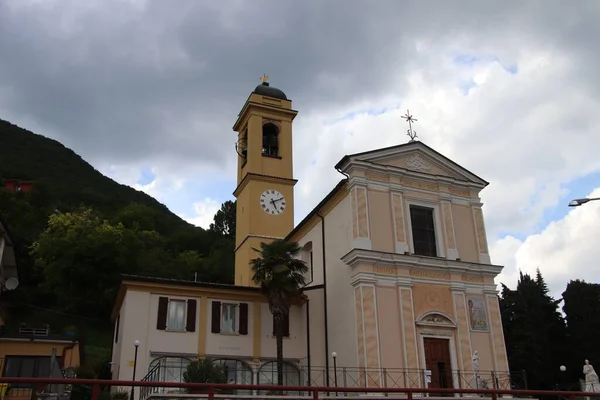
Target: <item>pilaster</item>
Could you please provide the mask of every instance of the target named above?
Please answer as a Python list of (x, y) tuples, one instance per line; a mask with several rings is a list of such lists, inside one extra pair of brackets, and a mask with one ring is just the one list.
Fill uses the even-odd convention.
[(446, 255), (448, 259), (454, 260), (461, 257), (459, 255), (453, 218), (452, 211), (452, 197), (446, 198), (445, 197), (440, 200), (441, 208), (441, 217), (443, 221), (445, 234)]
[(402, 192), (397, 190), (390, 190), (390, 196), (395, 242), (395, 249), (397, 253), (403, 254), (409, 250), (404, 219), (405, 214), (404, 213), (403, 199)]
[(488, 247), (484, 221), (483, 216), (482, 207), (481, 209), (482, 203), (476, 203), (471, 205), (476, 236), (479, 260), (480, 263), (490, 264), (491, 262)]

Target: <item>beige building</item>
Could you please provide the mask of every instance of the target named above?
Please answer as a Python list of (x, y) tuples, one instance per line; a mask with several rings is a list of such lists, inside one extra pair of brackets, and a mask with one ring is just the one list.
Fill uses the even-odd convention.
[(264, 82), (249, 96), (233, 128), (238, 134), (237, 220), (235, 286), (135, 277), (125, 277), (113, 315), (116, 322), (113, 356), (113, 378), (132, 379), (134, 341), (140, 340), (136, 379), (181, 381), (181, 373), (191, 358), (209, 356), (226, 365), (230, 380), (242, 383), (272, 383), (276, 378), (275, 349), (272, 318), (265, 299), (252, 284), (249, 260), (257, 255), (250, 250), (261, 242), (284, 237), (302, 244), (301, 257), (309, 266), (306, 291), (309, 301), (292, 307), (284, 342), (287, 384), (383, 387), (509, 387), (509, 375), (495, 280), (503, 267), (491, 265), (479, 192), (489, 183), (419, 141), (346, 156), (335, 167), (345, 178), (294, 228), (293, 214), (292, 123), (296, 114), (285, 94)]

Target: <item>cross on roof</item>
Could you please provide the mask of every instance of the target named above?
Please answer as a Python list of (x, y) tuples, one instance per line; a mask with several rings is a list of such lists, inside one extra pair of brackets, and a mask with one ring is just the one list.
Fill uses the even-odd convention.
[(409, 128), (407, 131), (407, 135), (410, 137), (410, 141), (414, 141), (417, 137), (417, 132), (412, 129), (412, 124), (413, 122), (417, 122), (418, 120), (411, 115), (410, 114), (409, 110), (407, 110), (406, 114), (400, 118), (406, 119), (407, 123), (408, 122)]

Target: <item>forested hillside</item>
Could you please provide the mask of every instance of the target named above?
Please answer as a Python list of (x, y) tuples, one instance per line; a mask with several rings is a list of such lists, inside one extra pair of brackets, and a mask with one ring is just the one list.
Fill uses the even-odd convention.
[[(233, 281), (233, 245), (235, 202), (226, 202), (215, 217), (215, 224), (207, 231), (184, 221), (150, 196), (104, 176), (71, 150), (54, 140), (29, 132), (0, 119), (0, 212), (8, 222), (15, 240), (21, 286), (17, 290), (2, 295), (9, 312), (9, 329), (23, 322), (39, 324), (49, 323), (54, 331), (76, 328), (85, 339), (88, 356), (88, 373), (97, 375), (106, 368), (110, 349), (111, 326), (109, 316), (122, 273), (189, 279), (228, 283)], [(29, 193), (8, 191), (1, 182), (8, 179), (32, 180), (35, 188)]]

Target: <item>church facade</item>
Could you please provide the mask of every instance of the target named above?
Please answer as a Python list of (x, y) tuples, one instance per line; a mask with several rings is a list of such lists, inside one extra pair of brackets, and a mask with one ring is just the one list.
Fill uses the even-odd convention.
[[(235, 285), (224, 285), (129, 276), (124, 278), (113, 313), (115, 332), (112, 360), (114, 379), (132, 379), (134, 362), (138, 372), (136, 379), (179, 381), (190, 359), (208, 356), (225, 366), (230, 382), (268, 384), (276, 382), (275, 347), (273, 319), (265, 299), (253, 283), (249, 263), (261, 243), (284, 237), (302, 245), (301, 257), (309, 267), (305, 292), (309, 301), (292, 306), (284, 331), (285, 380), (287, 384), (380, 387), (508, 387), (510, 381), (495, 279), (503, 268), (490, 263), (480, 192), (487, 185), (486, 181), (419, 141), (346, 156), (335, 167), (345, 178), (295, 227), (292, 128), (296, 112), (284, 93), (264, 82), (249, 95), (233, 128), (238, 134), (237, 200)], [(134, 360), (134, 341), (139, 341), (138, 358)]]

